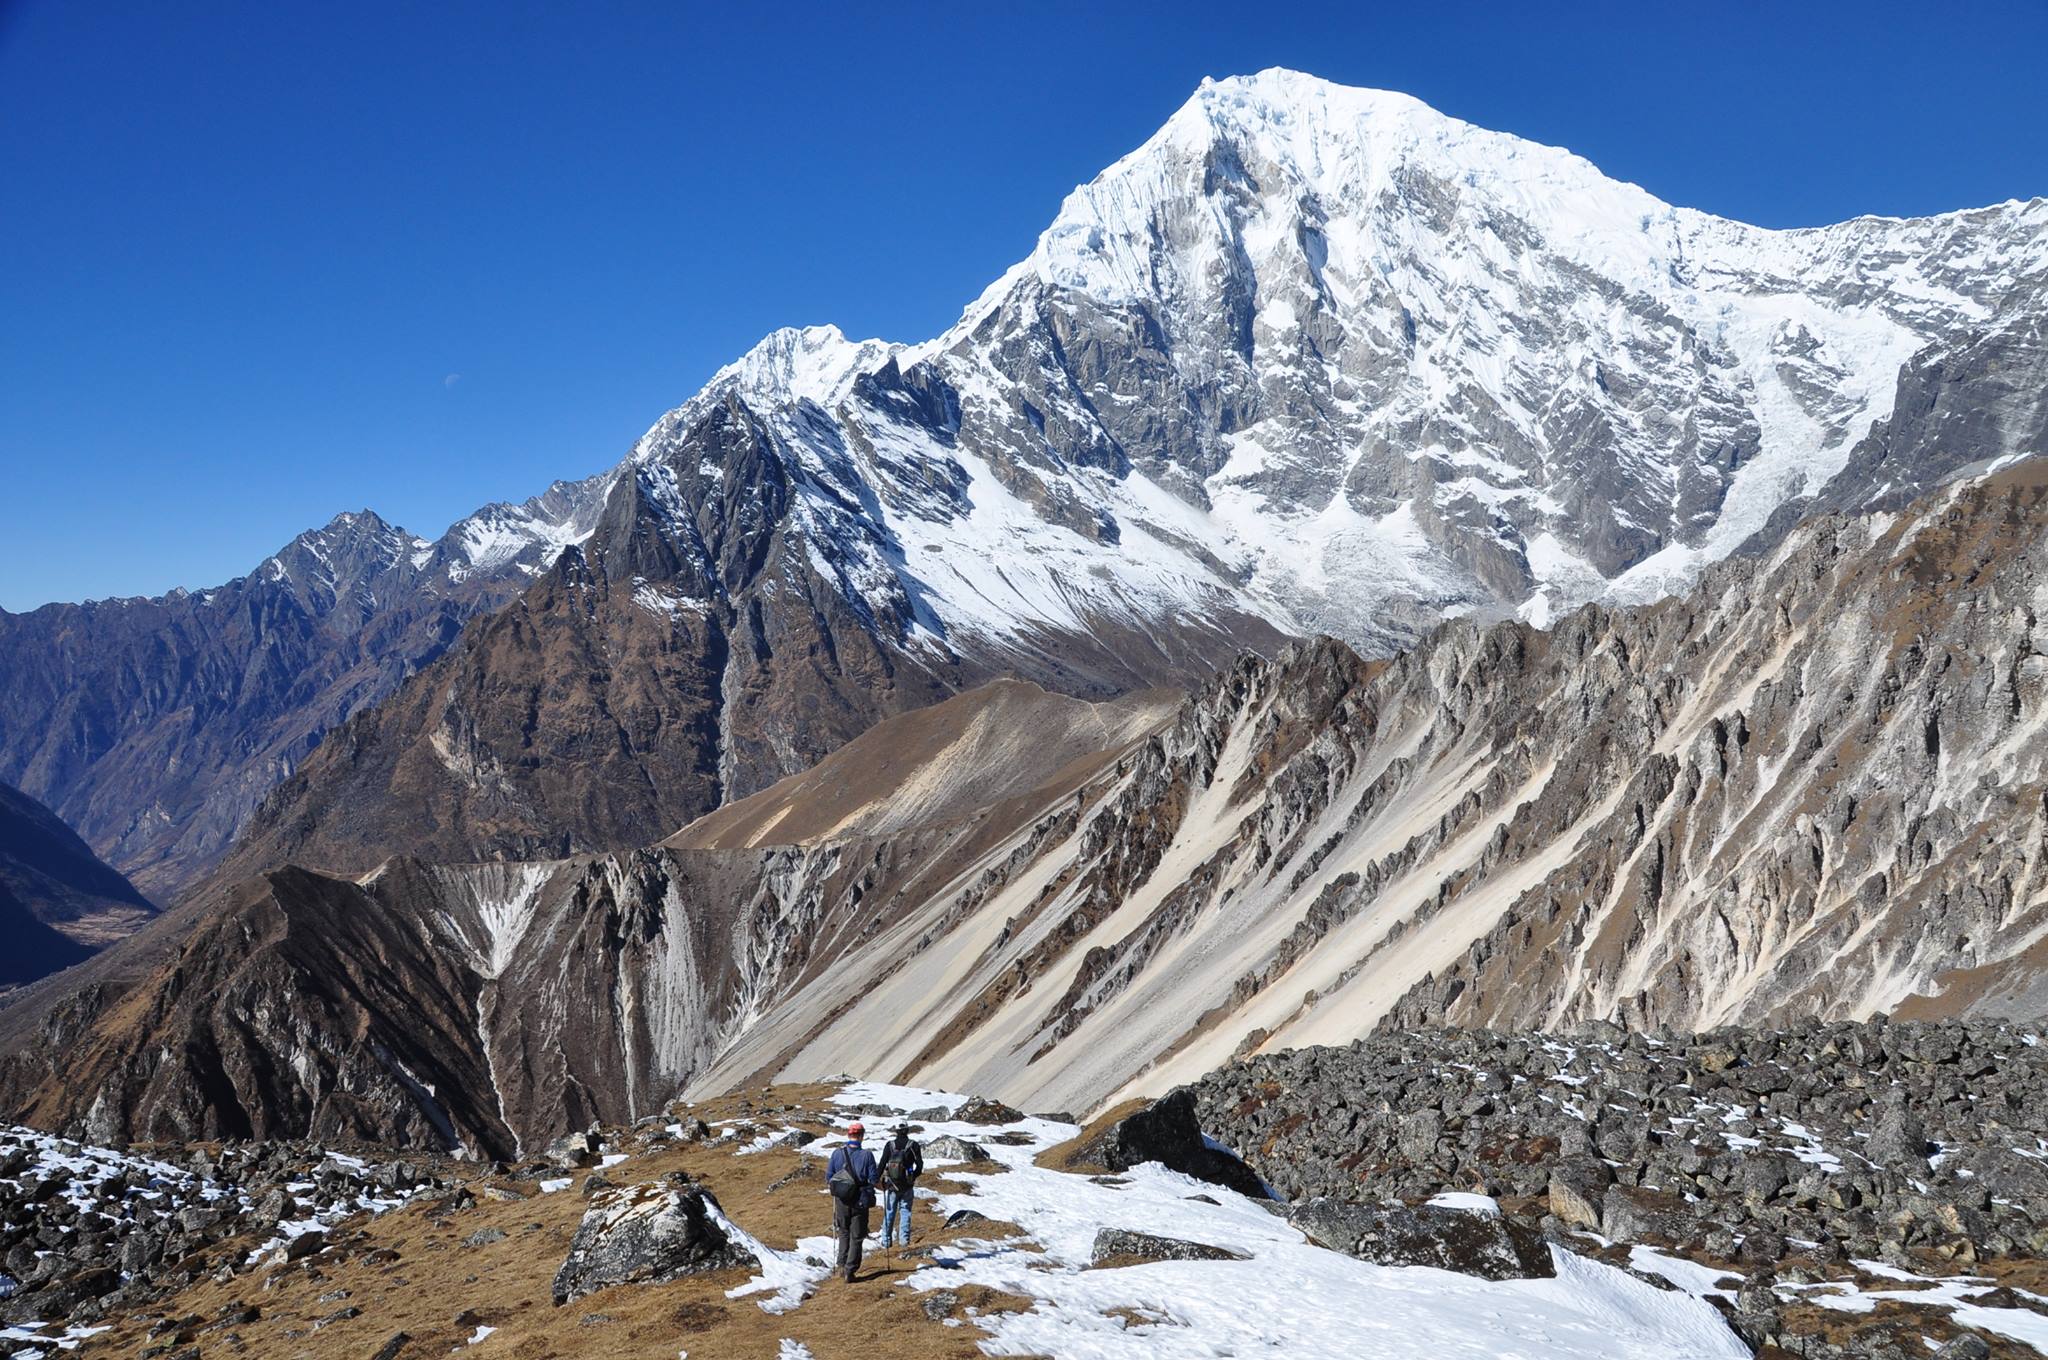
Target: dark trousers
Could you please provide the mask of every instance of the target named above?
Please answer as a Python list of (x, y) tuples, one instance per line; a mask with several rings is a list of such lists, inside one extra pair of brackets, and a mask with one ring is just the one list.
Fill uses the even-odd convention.
[(862, 1261), (865, 1238), (868, 1234), (870, 1207), (866, 1205), (853, 1206), (834, 1200), (834, 1228), (838, 1241), (837, 1267), (850, 1278), (859, 1268)]

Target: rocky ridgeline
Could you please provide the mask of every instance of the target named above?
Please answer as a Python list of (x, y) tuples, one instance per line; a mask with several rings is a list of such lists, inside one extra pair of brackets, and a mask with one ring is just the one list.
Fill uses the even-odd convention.
[(302, 1142), (247, 1143), (179, 1150), (166, 1159), (93, 1147), (24, 1128), (0, 1128), (0, 1323), (81, 1326), (220, 1273), (278, 1260), (298, 1260), (326, 1246), (329, 1228), (351, 1214), (393, 1207), (411, 1195), (443, 1184), (435, 1168), (412, 1160), (369, 1162)]
[(2048, 1258), (2048, 1050), (2037, 1034), (1999, 1023), (1873, 1023), (1808, 1024), (1794, 1029), (1655, 1036), (1594, 1024), (1566, 1036), (1463, 1031), (1390, 1032), (1340, 1048), (1310, 1048), (1238, 1061), (1188, 1088), (1206, 1132), (1238, 1151), (1285, 1198), (1422, 1199), (1450, 1188), (1496, 1195), (1515, 1214), (1582, 1251), (1596, 1237), (1675, 1250), (1747, 1277), (1737, 1300), (1739, 1330), (1754, 1341), (1782, 1340), (1780, 1311), (1797, 1287), (1871, 1261), (1925, 1275), (1992, 1268), (1993, 1262)]

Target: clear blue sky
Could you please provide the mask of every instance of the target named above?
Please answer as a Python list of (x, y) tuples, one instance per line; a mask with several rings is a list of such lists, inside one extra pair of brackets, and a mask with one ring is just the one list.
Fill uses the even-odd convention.
[(1066, 191), (1144, 139), (1207, 77), (1289, 65), (1348, 83), (1403, 89), (1470, 121), (1569, 147), (1671, 201), (1770, 225), (1816, 224), (1864, 212), (1916, 214), (2048, 193), (2047, 0), (1943, 6), (1877, 3), (1424, 6), (1416, 3), (833, 6), (212, 3), (0, 0), (0, 607), (210, 584), (242, 573), (299, 530), (363, 505), (429, 536), (469, 509), (606, 467), (659, 415), (773, 326), (834, 321), (853, 334), (912, 340), (933, 335), (1031, 243)]

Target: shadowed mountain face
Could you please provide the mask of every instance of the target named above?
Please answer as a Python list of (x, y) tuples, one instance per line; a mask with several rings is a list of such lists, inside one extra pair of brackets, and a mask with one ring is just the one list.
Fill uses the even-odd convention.
[(0, 991), (32, 981), (89, 957), (97, 948), (132, 931), (154, 914), (155, 908), (118, 872), (99, 861), (81, 839), (47, 808), (13, 787), (0, 784), (0, 928), (9, 947), (0, 963)]
[(399, 860), (357, 881), (284, 870), (228, 895), (183, 950), (125, 993), (112, 964), (88, 963), (66, 995), (0, 1013), (12, 1050), (0, 1095), (39, 1122), (108, 1137), (337, 1127), (493, 1149), (651, 1110), (672, 1094), (859, 1071), (1082, 1110), (1200, 1075), (1235, 1053), (1346, 1041), (1380, 1026), (1446, 1023), (1558, 1029), (1596, 1017), (1680, 1028), (1878, 1012), (2042, 1016), (2039, 939), (2047, 928), (2048, 643), (2038, 546), (2048, 528), (2048, 471), (2037, 461), (1945, 488), (1900, 513), (1812, 520), (1771, 553), (1722, 563), (1683, 598), (1627, 609), (1584, 608), (1545, 633), (1518, 622), (1448, 624), (1394, 660), (1367, 660), (1331, 639), (1236, 663), (1162, 720), (1136, 701), (1105, 708), (999, 684), (885, 723), (814, 770), (695, 824), (656, 850), (529, 863), (436, 868)]
[[(1240, 652), (1327, 632), (1374, 656), (1409, 646), (1448, 615), (1550, 621), (1582, 601), (1639, 602), (1679, 590), (1743, 545), (1768, 553), (1803, 512), (1897, 505), (1976, 463), (2039, 449), (2048, 387), (2048, 202), (1778, 233), (1671, 207), (1563, 152), (1469, 126), (1407, 98), (1276, 71), (1206, 85), (1150, 140), (1069, 197), (1037, 244), (939, 337), (915, 346), (849, 341), (830, 328), (777, 332), (654, 426), (616, 470), (515, 507), (489, 506), (429, 544), (365, 516), (346, 516), (218, 591), (0, 616), (0, 775), (50, 803), (111, 862), (163, 899), (187, 889), (216, 863), (271, 788), (294, 781), (253, 832), (237, 873), (298, 855), (345, 867), (404, 850), (454, 858), (627, 848), (808, 765), (876, 720), (1005, 675), (1086, 697), (1199, 681)], [(315, 769), (308, 752), (354, 716), (349, 742)], [(513, 616), (458, 642), (466, 621), (518, 600)], [(388, 713), (362, 715), (427, 667)], [(388, 811), (362, 806), (387, 781), (397, 789)]]

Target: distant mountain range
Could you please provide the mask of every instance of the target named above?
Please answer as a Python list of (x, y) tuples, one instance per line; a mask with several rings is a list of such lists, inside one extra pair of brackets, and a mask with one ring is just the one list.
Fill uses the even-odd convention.
[(451, 645), (467, 619), (507, 604), (583, 527), (597, 489), (569, 483), (521, 507), (489, 506), (433, 543), (414, 538), (367, 511), (348, 513), (288, 544), (246, 576), (205, 592), (45, 606), (22, 615), (0, 611), (0, 776), (45, 801), (107, 859), (166, 902), (219, 860), (257, 803), (299, 764), (333, 725), (390, 694), (407, 676)]

